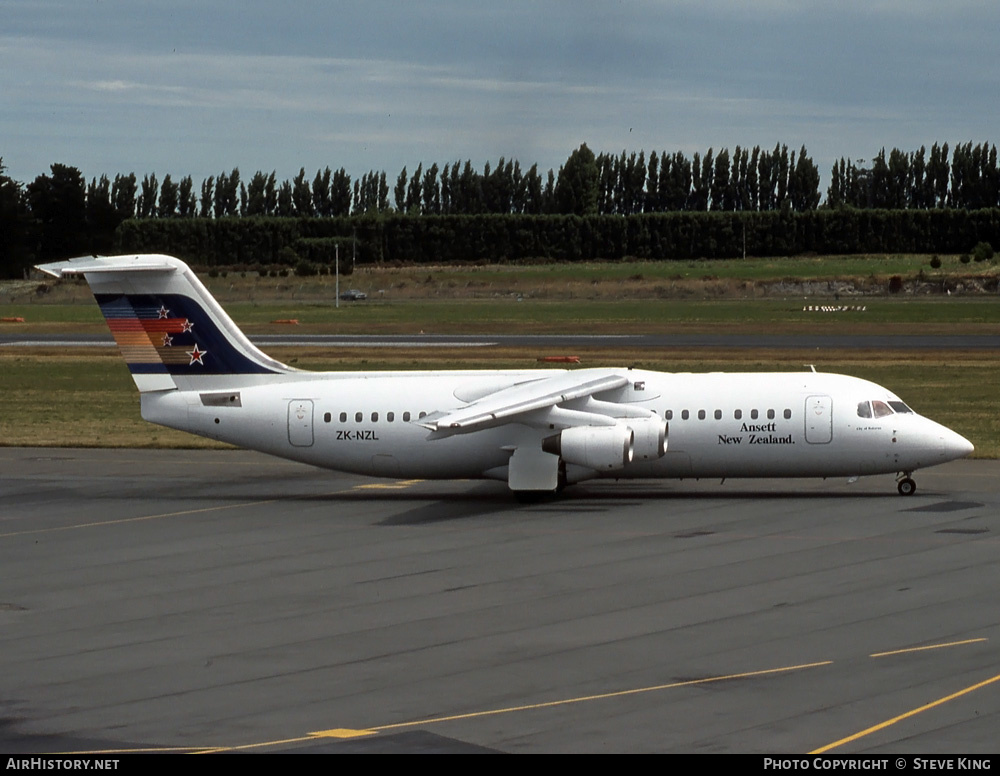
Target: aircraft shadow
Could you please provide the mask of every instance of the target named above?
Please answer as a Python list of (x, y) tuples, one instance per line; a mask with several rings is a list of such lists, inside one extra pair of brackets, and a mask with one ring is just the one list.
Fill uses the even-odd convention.
[[(143, 493), (145, 497), (204, 502), (229, 502), (240, 501), (389, 503), (394, 502), (457, 502), (496, 503), (496, 509), (517, 509), (566, 504), (584, 505), (589, 502), (712, 500), (728, 499), (780, 500), (791, 499), (820, 500), (893, 499), (905, 504), (916, 506), (919, 502), (914, 499), (905, 500), (892, 489), (839, 491), (763, 490), (710, 487), (703, 490), (672, 490), (659, 486), (640, 487), (619, 485), (603, 487), (572, 486), (558, 494), (544, 495), (522, 504), (503, 484), (489, 482), (480, 484), (459, 492), (434, 488), (435, 483), (424, 483), (418, 488), (366, 490), (351, 489), (322, 493), (296, 493), (279, 489), (227, 491), (216, 488), (210, 492), (189, 491), (182, 497), (176, 491), (159, 493), (147, 491)], [(945, 498), (952, 494), (924, 489), (916, 496)], [(123, 500), (132, 500), (136, 494), (122, 494)]]
[[(520, 505), (507, 494), (491, 484), (483, 484), (466, 493), (432, 494), (419, 494), (419, 500), (428, 502), (412, 509), (385, 518), (374, 524), (382, 526), (411, 526), (485, 517), (515, 510)], [(414, 494), (410, 494), (409, 500), (414, 499)], [(405, 494), (398, 493), (392, 495), (401, 496)]]

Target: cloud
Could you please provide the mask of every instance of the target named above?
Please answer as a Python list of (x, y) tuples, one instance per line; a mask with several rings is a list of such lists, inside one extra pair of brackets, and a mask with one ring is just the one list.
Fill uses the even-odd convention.
[(1000, 6), (976, 0), (946, 7), (926, 0), (879, 0), (826, 3), (728, 0), (606, 2), (598, 0), (473, 4), (460, 0), (415, 4), (376, 0), (362, 4), (305, 0), (289, 8), (258, 0), (229, 5), (154, 0), (137, 6), (120, 0), (89, 4), (50, 1), (13, 3), (0, 42), (2, 155), (16, 177), (31, 178), (55, 160), (79, 165), (94, 174), (155, 169), (178, 176), (213, 174), (226, 167), (273, 169), (290, 178), (300, 167), (345, 166), (353, 174), (457, 158), (517, 158), (523, 166), (557, 167), (584, 140), (596, 151), (690, 149), (742, 145), (806, 144), (820, 159), (874, 153), (883, 145), (907, 149), (936, 141), (986, 137), (997, 130), (1000, 63), (985, 55), (1000, 20)]

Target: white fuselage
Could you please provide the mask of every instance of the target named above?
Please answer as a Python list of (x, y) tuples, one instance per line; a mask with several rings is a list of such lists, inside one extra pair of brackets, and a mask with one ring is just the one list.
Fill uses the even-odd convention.
[[(826, 373), (663, 373), (629, 369), (630, 385), (602, 398), (652, 411), (669, 422), (667, 453), (654, 460), (634, 461), (615, 471), (596, 472), (572, 466), (569, 482), (600, 476), (630, 478), (850, 476), (911, 471), (961, 457), (973, 449), (964, 437), (911, 411), (883, 387), (862, 379)], [(147, 420), (279, 456), (335, 470), (384, 477), (505, 479), (512, 449), (537, 445), (559, 429), (515, 422), (439, 438), (417, 423), (422, 414), (452, 410), (506, 387), (552, 376), (556, 371), (517, 372), (299, 373), (256, 385), (228, 388), (222, 375), (211, 389), (168, 391), (142, 394), (142, 414)], [(871, 411), (872, 401), (905, 408), (877, 418)], [(868, 402), (867, 418), (860, 407)]]

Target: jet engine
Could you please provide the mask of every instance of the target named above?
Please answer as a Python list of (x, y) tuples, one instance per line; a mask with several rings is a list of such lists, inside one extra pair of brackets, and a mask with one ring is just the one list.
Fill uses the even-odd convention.
[(653, 460), (661, 458), (666, 452), (667, 448), (668, 425), (666, 421), (656, 417), (651, 417), (647, 419), (629, 419), (627, 423), (634, 433), (634, 460)]
[(542, 445), (543, 451), (560, 456), (565, 462), (580, 465), (599, 471), (608, 471), (622, 468), (632, 461), (635, 436), (631, 428), (624, 425), (613, 426), (583, 426), (567, 428), (559, 434), (546, 438)]

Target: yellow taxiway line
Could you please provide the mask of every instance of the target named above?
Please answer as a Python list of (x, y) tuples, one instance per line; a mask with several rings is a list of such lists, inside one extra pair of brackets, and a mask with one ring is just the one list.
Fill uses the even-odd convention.
[(808, 754), (821, 754), (848, 743), (852, 742), (904, 720), (975, 691), (1000, 680), (1000, 674), (987, 679), (939, 699), (904, 713), (854, 734), (812, 751)]

